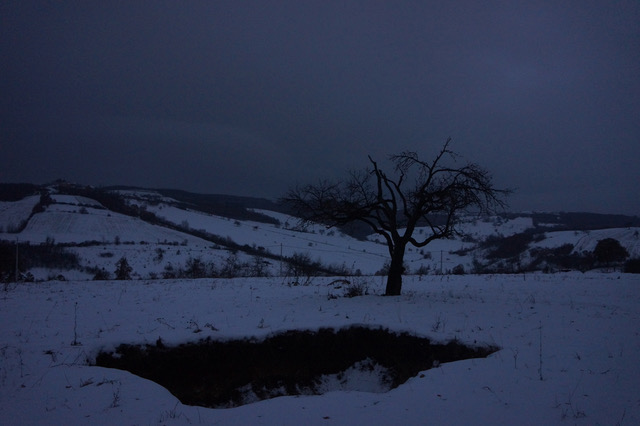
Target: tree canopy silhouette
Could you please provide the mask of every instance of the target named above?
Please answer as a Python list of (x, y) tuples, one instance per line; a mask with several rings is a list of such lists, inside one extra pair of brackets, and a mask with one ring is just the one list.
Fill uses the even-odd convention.
[[(352, 172), (345, 179), (334, 182), (326, 180), (290, 189), (283, 200), (304, 220), (322, 223), (329, 227), (338, 226), (357, 221), (367, 224), (374, 233), (381, 235), (386, 242), (391, 257), (385, 295), (401, 295), (404, 256), (407, 244), (422, 248), (436, 239), (449, 238), (455, 234), (460, 213), (471, 211), (486, 212), (505, 207), (503, 199), (511, 190), (494, 188), (490, 173), (475, 163), (454, 164), (460, 156), (449, 149), (450, 137), (432, 162), (422, 161), (417, 153), (407, 151), (389, 157), (394, 175), (387, 175), (369, 155), (370, 167), (364, 170)], [(413, 237), (417, 226), (426, 226), (430, 231), (419, 238)]]
[(613, 238), (606, 238), (598, 241), (594, 250), (593, 253), (597, 261), (608, 266), (613, 263), (619, 262), (623, 262), (629, 255), (628, 251), (621, 245), (619, 241)]

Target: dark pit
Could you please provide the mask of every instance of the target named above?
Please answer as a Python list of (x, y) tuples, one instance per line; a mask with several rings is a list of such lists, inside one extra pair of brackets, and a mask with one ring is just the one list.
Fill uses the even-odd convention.
[(154, 345), (119, 345), (115, 352), (101, 352), (96, 359), (96, 366), (121, 369), (155, 382), (166, 388), (184, 404), (211, 407), (231, 407), (283, 395), (320, 394), (326, 391), (327, 377), (332, 377), (330, 382), (338, 385), (348, 380), (349, 371), (375, 374), (382, 392), (395, 388), (420, 372), (446, 362), (485, 357), (496, 351), (497, 347), (469, 347), (455, 341), (444, 344), (432, 344), (429, 339), (405, 333), (394, 333), (385, 329), (354, 326), (337, 330), (325, 328), (316, 331), (293, 330), (280, 333), (261, 340), (255, 338), (223, 341), (208, 339), (176, 346), (165, 346), (160, 340)]

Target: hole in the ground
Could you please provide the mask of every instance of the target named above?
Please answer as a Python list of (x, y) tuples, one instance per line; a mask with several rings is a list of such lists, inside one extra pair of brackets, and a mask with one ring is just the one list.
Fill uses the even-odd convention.
[(159, 341), (154, 345), (120, 345), (114, 353), (101, 352), (96, 359), (96, 366), (121, 369), (156, 382), (169, 390), (184, 404), (211, 407), (231, 407), (283, 395), (320, 394), (334, 390), (356, 390), (376, 392), (385, 392), (398, 386), (423, 371), (441, 363), (486, 356), (496, 351), (497, 347), (468, 347), (456, 341), (445, 344), (432, 344), (428, 339), (405, 333), (397, 334), (381, 328), (375, 329), (357, 326), (337, 330), (325, 328), (316, 331), (293, 330), (274, 335), (263, 340), (251, 339), (220, 341), (208, 339), (172, 347), (166, 346)]

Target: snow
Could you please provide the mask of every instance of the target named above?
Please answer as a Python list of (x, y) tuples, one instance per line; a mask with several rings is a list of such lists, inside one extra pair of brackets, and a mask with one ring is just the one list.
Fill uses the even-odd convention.
[(6, 238), (11, 238), (12, 235), (15, 239), (15, 234), (4, 234), (5, 233), (18, 228), (22, 222), (27, 220), (32, 212), (33, 209), (38, 203), (41, 197), (37, 196), (29, 196), (21, 200), (13, 202), (0, 201), (0, 235)]
[(21, 241), (29, 241), (33, 243), (42, 243), (49, 237), (60, 243), (78, 243), (92, 240), (106, 242), (113, 242), (117, 237), (123, 241), (130, 241), (137, 242), (141, 241), (154, 242), (167, 240), (181, 242), (185, 239), (195, 239), (182, 233), (169, 229), (151, 225), (139, 219), (106, 210), (86, 208), (87, 214), (81, 213), (76, 207), (62, 204), (55, 204), (48, 207), (46, 212), (36, 214), (32, 217), (24, 231), (19, 234)]
[(274, 254), (290, 257), (297, 253), (309, 254), (313, 260), (320, 259), (325, 265), (344, 265), (354, 271), (358, 269), (365, 273), (374, 273), (380, 269), (388, 255), (387, 246), (358, 240), (334, 230), (328, 230), (318, 225), (310, 225), (303, 231), (297, 228), (299, 219), (286, 215), (260, 210), (256, 211), (276, 218), (281, 221), (282, 226), (249, 221), (239, 221), (190, 210), (183, 210), (172, 206), (160, 205), (147, 207), (148, 211), (153, 212), (158, 216), (178, 225), (187, 223), (190, 229), (204, 230), (213, 234), (230, 238), (236, 243), (253, 247), (261, 247)]
[[(260, 278), (85, 282), (55, 282), (10, 284), (0, 295), (0, 408), (4, 424), (402, 424), (639, 424), (640, 418), (640, 275), (582, 273), (475, 276), (406, 277), (402, 297), (383, 297), (380, 277), (366, 277), (372, 295), (352, 298), (329, 298), (331, 278), (317, 278), (309, 286), (289, 286), (280, 278)], [(487, 358), (447, 363), (419, 374), (394, 390), (382, 393), (371, 386), (372, 378), (352, 376), (351, 384), (342, 388), (327, 377), (327, 394), (314, 396), (285, 396), (228, 409), (212, 409), (183, 405), (163, 387), (126, 372), (87, 365), (101, 349), (111, 349), (121, 343), (153, 343), (160, 337), (167, 345), (210, 338), (264, 337), (283, 330), (349, 326), (355, 324), (387, 327), (392, 330), (407, 331), (442, 342), (455, 338), (467, 343), (498, 345), (503, 349)]]
[(100, 203), (92, 199), (86, 197), (73, 195), (57, 194), (53, 194), (49, 196), (56, 203), (62, 204), (66, 204), (78, 206), (89, 206), (101, 208), (104, 208)]

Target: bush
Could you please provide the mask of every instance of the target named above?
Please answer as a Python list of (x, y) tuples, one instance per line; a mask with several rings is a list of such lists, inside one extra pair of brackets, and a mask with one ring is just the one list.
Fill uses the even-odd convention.
[(595, 259), (600, 263), (609, 266), (610, 264), (624, 261), (629, 255), (628, 251), (623, 247), (621, 245), (618, 240), (611, 238), (608, 238), (599, 240), (593, 252)]
[(552, 248), (547, 248), (537, 247), (530, 250), (531, 261), (528, 268), (530, 270), (536, 270), (540, 269), (547, 273), (564, 269), (585, 271), (591, 269), (594, 263), (593, 256), (590, 252), (576, 253), (573, 252), (574, 246), (568, 243), (558, 247)]
[(416, 269), (415, 274), (416, 275), (428, 275), (430, 272), (430, 266), (428, 265), (423, 265), (425, 264), (421, 265), (420, 266), (420, 267)]
[(161, 248), (156, 248), (155, 252), (156, 254), (155, 258), (154, 256), (154, 261), (158, 263), (162, 261), (164, 256), (165, 250), (164, 250)]
[(108, 280), (110, 279), (110, 275), (108, 271), (107, 271), (103, 268), (100, 269), (96, 268), (93, 280)]
[(461, 264), (459, 264), (452, 269), (451, 273), (455, 275), (464, 275), (465, 273), (464, 266)]
[(219, 275), (224, 278), (234, 278), (240, 276), (243, 268), (243, 264), (239, 261), (238, 257), (235, 253), (231, 253), (225, 260), (219, 272)]
[(209, 275), (207, 266), (200, 257), (189, 257), (186, 262), (184, 273), (185, 277), (194, 279), (201, 278), (205, 278)]
[(291, 257), (287, 259), (287, 276), (293, 278), (295, 283), (299, 284), (301, 279), (304, 278), (306, 283), (311, 282), (311, 277), (320, 275), (322, 271), (322, 265), (318, 262), (312, 261), (310, 255), (307, 253), (294, 253)]
[(526, 250), (531, 242), (535, 241), (537, 237), (532, 232), (522, 232), (524, 233), (515, 234), (507, 237), (489, 236), (481, 246), (492, 249), (485, 258), (492, 260), (501, 259), (515, 258)]
[(253, 259), (250, 266), (249, 265), (250, 271), (250, 276), (255, 277), (265, 277), (269, 276), (268, 266), (269, 268), (270, 263), (263, 258), (259, 256), (253, 256)]
[(165, 265), (163, 273), (162, 272), (162, 277), (165, 279), (176, 279), (179, 274), (174, 268), (171, 263), (169, 263)]
[(116, 280), (131, 280), (131, 272), (133, 271), (132, 267), (128, 263), (127, 258), (123, 256), (116, 264), (116, 268), (115, 272)]
[(358, 279), (354, 280), (345, 287), (344, 297), (350, 298), (359, 296), (368, 295), (369, 293), (369, 287), (368, 282), (364, 279)]

